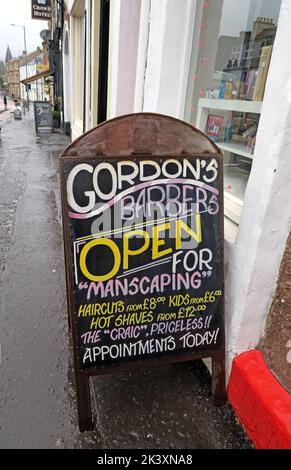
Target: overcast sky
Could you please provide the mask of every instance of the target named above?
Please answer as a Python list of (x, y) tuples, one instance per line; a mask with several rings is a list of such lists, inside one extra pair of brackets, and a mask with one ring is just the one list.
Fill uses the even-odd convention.
[(224, 0), (222, 14), (220, 35), (233, 36), (238, 36), (241, 31), (252, 30), (253, 23), (259, 15), (260, 16), (274, 19), (273, 20), (277, 26), (281, 3), (281, 0)]
[(9, 26), (10, 23), (21, 25), (25, 25), (26, 29), (27, 48), (29, 53), (35, 50), (37, 46), (41, 46), (42, 41), (39, 35), (40, 31), (47, 28), (48, 23), (45, 21), (31, 19), (31, 0), (0, 0), (0, 60), (5, 60), (7, 45), (9, 45), (13, 56), (18, 56), (24, 49), (24, 44), (23, 29), (18, 27)]

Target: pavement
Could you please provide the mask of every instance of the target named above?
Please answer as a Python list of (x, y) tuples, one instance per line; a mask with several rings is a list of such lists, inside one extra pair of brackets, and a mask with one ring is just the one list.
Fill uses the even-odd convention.
[(91, 393), (95, 426), (94, 431), (80, 434), (78, 430), (70, 339), (68, 333), (60, 199), (57, 156), (69, 143), (68, 138), (58, 133), (35, 135), (32, 105), (31, 110), (19, 122), (8, 112), (0, 114), (2, 133), (0, 144), (0, 334), (1, 357), (0, 406), (0, 448), (34, 448), (157, 449), (246, 449), (252, 447), (229, 405), (217, 408), (211, 404), (211, 378), (204, 364), (199, 361), (189, 364), (177, 364), (91, 378)]
[(3, 103), (3, 95), (0, 95), (0, 125), (1, 127), (1, 123), (7, 122), (7, 121), (10, 117), (10, 115), (15, 106), (15, 104), (13, 100), (9, 97), (7, 99), (7, 108), (5, 111), (5, 107)]

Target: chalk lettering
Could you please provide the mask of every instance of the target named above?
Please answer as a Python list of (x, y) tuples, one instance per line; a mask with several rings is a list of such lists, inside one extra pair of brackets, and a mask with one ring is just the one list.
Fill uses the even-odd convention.
[[(195, 165), (185, 158), (181, 163), (176, 160), (171, 159), (165, 161), (161, 167), (156, 161), (142, 161), (138, 163), (129, 161), (119, 162), (116, 170), (115, 166), (109, 163), (98, 163), (95, 168), (89, 164), (77, 164), (71, 171), (68, 176), (67, 183), (67, 190), (68, 202), (71, 208), (77, 212), (82, 214), (92, 211), (96, 203), (96, 196), (105, 201), (113, 198), (118, 190), (122, 190), (129, 185), (134, 186), (134, 178), (138, 177), (140, 182), (153, 181), (159, 178), (167, 180), (174, 180), (180, 178), (192, 178), (194, 182), (201, 179), (206, 183), (210, 183), (216, 180), (218, 174), (217, 170), (218, 166), (217, 162), (214, 158), (209, 162), (203, 175), (201, 171), (201, 161), (197, 159)], [(76, 201), (74, 187), (79, 178), (79, 172), (86, 171), (92, 175), (92, 185), (84, 190), (84, 195), (89, 199), (87, 205), (83, 206)], [(110, 190), (105, 193), (100, 186), (100, 182), (104, 177), (109, 178), (111, 183)], [(170, 165), (176, 165), (176, 170), (172, 173), (169, 171)], [(146, 171), (150, 166), (154, 170), (151, 174), (147, 174)]]
[(110, 346), (105, 345), (91, 348), (86, 348), (83, 358), (83, 363), (89, 363), (96, 362), (99, 357), (103, 361), (108, 358), (112, 359), (141, 356), (149, 354), (157, 353), (161, 353), (174, 350), (176, 346), (175, 339), (171, 336), (167, 336), (169, 337), (158, 339), (150, 339), (143, 342), (142, 340), (138, 341), (134, 343), (129, 342), (129, 343), (114, 344)]
[[(154, 275), (151, 279), (149, 276), (137, 277), (133, 275), (136, 273), (129, 274), (127, 278), (119, 279), (112, 279), (106, 283), (100, 282), (91, 282), (87, 290), (87, 301), (95, 297), (101, 298), (110, 297), (118, 297), (121, 295), (135, 296), (139, 293), (147, 295), (163, 293), (169, 291), (178, 291), (187, 289), (198, 289), (202, 286), (201, 274), (198, 272), (190, 273), (167, 274), (166, 276), (160, 275)], [(210, 298), (214, 301), (216, 297), (212, 296)], [(209, 297), (205, 302), (210, 302)]]
[(74, 319), (77, 333), (78, 354), (81, 370), (127, 359), (148, 358), (163, 355), (190, 353), (195, 356), (195, 350), (216, 351), (220, 343), (220, 333), (222, 326), (219, 316), (223, 298), (221, 275), (222, 271), (220, 230), (221, 224), (221, 212), (220, 208), (222, 193), (218, 159), (205, 154), (205, 157), (134, 159), (130, 160), (114, 158), (74, 160), (64, 162), (69, 221), (69, 235), (72, 241), (72, 259), (74, 271)]
[(186, 347), (190, 348), (197, 347), (214, 344), (216, 343), (217, 337), (219, 331), (219, 327), (218, 329), (210, 331), (208, 331), (203, 334), (198, 333), (194, 334), (187, 333), (179, 339), (181, 340), (183, 344), (183, 348), (187, 348)]
[(87, 332), (80, 336), (83, 340), (83, 344), (92, 343), (94, 344), (100, 341), (101, 340), (100, 335), (101, 331), (99, 330), (97, 330), (92, 332), (90, 331)]
[[(164, 231), (165, 232), (171, 229), (171, 222), (164, 224), (160, 224), (151, 228), (152, 232), (152, 237), (144, 230), (136, 229), (124, 234), (122, 251), (114, 240), (109, 238), (98, 238), (91, 240), (82, 248), (79, 261), (79, 268), (87, 280), (98, 282), (103, 282), (115, 277), (121, 268), (126, 271), (129, 267), (129, 260), (143, 254), (148, 251), (151, 255), (151, 260), (154, 261), (173, 253), (173, 248), (166, 246)], [(185, 233), (196, 243), (202, 242), (201, 220), (200, 213), (196, 217), (196, 226), (195, 230), (180, 219), (172, 222), (175, 227), (175, 249), (182, 249), (183, 233)], [(96, 248), (105, 249), (111, 259), (111, 269), (105, 274), (96, 274), (91, 271), (88, 264), (88, 258), (91, 260)], [(211, 269), (209, 263), (212, 257), (210, 250), (201, 250), (201, 256), (199, 265), (200, 269), (206, 264), (207, 268)], [(136, 237), (141, 238), (142, 242), (138, 247), (133, 248), (130, 241)], [(205, 251), (207, 251), (207, 261), (202, 261)], [(96, 265), (94, 270), (98, 269), (98, 264), (96, 261)]]

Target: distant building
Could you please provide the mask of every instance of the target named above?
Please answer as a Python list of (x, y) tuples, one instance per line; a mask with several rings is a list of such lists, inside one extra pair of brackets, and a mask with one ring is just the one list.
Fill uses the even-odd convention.
[(14, 99), (20, 99), (20, 84), (19, 67), (20, 63), (19, 58), (15, 59), (12, 59), (7, 62), (6, 63), (6, 77), (9, 95)]
[(0, 61), (0, 76), (4, 76), (5, 74), (5, 65), (3, 61)]
[(44, 77), (33, 81), (27, 85), (28, 88), (21, 82), (26, 79), (31, 77), (35, 77), (41, 68), (42, 62), (42, 53), (38, 54), (34, 53), (34, 56), (31, 60), (20, 66), (20, 89), (21, 99), (24, 100), (28, 99), (30, 101), (44, 101), (46, 97), (45, 88), (45, 84)]
[(265, 18), (259, 17), (254, 21), (252, 31), (241, 31), (239, 36), (220, 36), (218, 42), (218, 47), (215, 66), (217, 71), (243, 70), (258, 69), (260, 57), (262, 47), (274, 44), (277, 28), (272, 19), (270, 18)]
[(8, 63), (11, 59), (12, 61), (13, 57), (9, 46), (8, 44), (7, 48), (5, 60), (5, 63)]
[[(22, 98), (21, 91), (21, 87), (20, 80), (28, 76), (28, 65), (31, 61), (35, 61), (36, 57), (39, 53), (39, 48), (38, 50), (29, 54), (23, 55), (17, 58), (13, 59), (13, 58), (6, 62), (6, 79), (8, 88), (8, 92), (12, 99), (20, 100)], [(22, 73), (23, 78), (20, 78), (20, 68), (24, 67), (24, 72)], [(8, 48), (10, 52), (9, 45), (8, 47), (6, 57), (9, 57)], [(25, 73), (24, 77), (23, 73)]]

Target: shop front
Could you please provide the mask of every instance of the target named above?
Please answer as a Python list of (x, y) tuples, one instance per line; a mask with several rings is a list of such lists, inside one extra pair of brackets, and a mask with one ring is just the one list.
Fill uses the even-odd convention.
[(258, 346), (263, 335), (266, 321), (275, 290), (280, 265), (290, 231), (291, 209), (289, 203), (291, 168), (289, 150), (291, 143), (290, 125), (291, 107), (291, 44), (290, 40), (291, 0), (167, 0), (116, 0), (92, 2), (76, 0), (66, 2), (64, 64), (64, 105), (72, 125), (72, 141), (104, 119), (135, 112), (155, 112), (172, 116), (187, 122), (205, 132), (224, 154), (224, 213), (226, 268), (226, 314), (228, 362), (229, 368), (235, 355)]
[(110, 35), (108, 102), (108, 118), (131, 112), (157, 112), (173, 116), (189, 122), (207, 134), (224, 153), (224, 175), (227, 345), (229, 368), (235, 355), (258, 346), (263, 334), (290, 228), (291, 210), (287, 202), (291, 168), (288, 152), (291, 142), (290, 128), (291, 100), (290, 96), (291, 50), (289, 35), (291, 20), (291, 0), (248, 0), (244, 2), (230, 0), (134, 1), (135, 9), (132, 9), (130, 35), (124, 21), (125, 9), (131, 6), (126, 2), (111, 1), (110, 22), (113, 26)]

